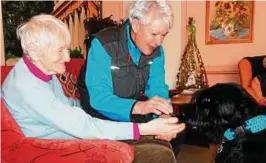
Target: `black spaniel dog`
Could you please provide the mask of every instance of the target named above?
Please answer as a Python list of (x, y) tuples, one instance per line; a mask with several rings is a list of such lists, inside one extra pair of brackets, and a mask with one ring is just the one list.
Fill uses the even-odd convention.
[[(266, 108), (260, 107), (254, 99), (239, 85), (231, 83), (226, 83), (224, 84), (217, 84), (211, 87), (199, 91), (194, 94), (190, 103), (179, 107), (179, 111), (178, 118), (187, 125), (187, 129), (190, 130), (197, 131), (204, 134), (210, 144), (221, 144), (217, 152), (215, 163), (266, 163), (266, 113)], [(259, 130), (256, 128), (259, 127)]]

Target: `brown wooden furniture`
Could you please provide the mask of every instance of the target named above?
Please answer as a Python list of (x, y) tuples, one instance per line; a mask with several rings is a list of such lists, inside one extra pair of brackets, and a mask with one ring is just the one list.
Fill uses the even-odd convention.
[(180, 95), (176, 95), (171, 98), (171, 102), (173, 105), (177, 105), (189, 103), (192, 97), (192, 95), (186, 95), (178, 94)]

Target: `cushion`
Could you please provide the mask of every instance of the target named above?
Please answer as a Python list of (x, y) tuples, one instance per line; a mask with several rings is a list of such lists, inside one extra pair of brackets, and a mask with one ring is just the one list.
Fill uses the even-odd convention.
[(66, 72), (62, 74), (57, 74), (57, 76), (63, 88), (64, 92), (67, 97), (70, 97), (74, 99), (78, 99), (80, 98), (80, 94), (79, 93), (76, 85), (77, 77), (73, 74), (69, 72)]

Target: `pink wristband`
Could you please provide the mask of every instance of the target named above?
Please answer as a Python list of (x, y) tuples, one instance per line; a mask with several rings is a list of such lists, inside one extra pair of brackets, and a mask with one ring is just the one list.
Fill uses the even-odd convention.
[(134, 140), (139, 140), (140, 139), (140, 135), (139, 128), (137, 123), (133, 123), (133, 130), (134, 136)]

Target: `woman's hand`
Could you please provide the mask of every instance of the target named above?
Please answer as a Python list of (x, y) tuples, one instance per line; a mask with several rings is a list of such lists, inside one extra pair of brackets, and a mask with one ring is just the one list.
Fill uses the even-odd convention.
[[(155, 139), (165, 140), (166, 141), (170, 141), (177, 136), (177, 133), (173, 134), (165, 135), (157, 135), (156, 134)], [(169, 115), (163, 114), (158, 117), (162, 118), (168, 118), (172, 117)]]
[(164, 136), (168, 135), (177, 136), (175, 135), (181, 132), (185, 129), (185, 124), (181, 123), (182, 124), (178, 124), (178, 119), (175, 117), (172, 117), (168, 118), (158, 118), (146, 123), (140, 123), (139, 126), (140, 135), (157, 135)]
[(156, 134), (155, 139), (158, 139), (166, 141), (170, 141), (177, 136), (177, 134), (173, 134), (171, 135), (157, 135)]

